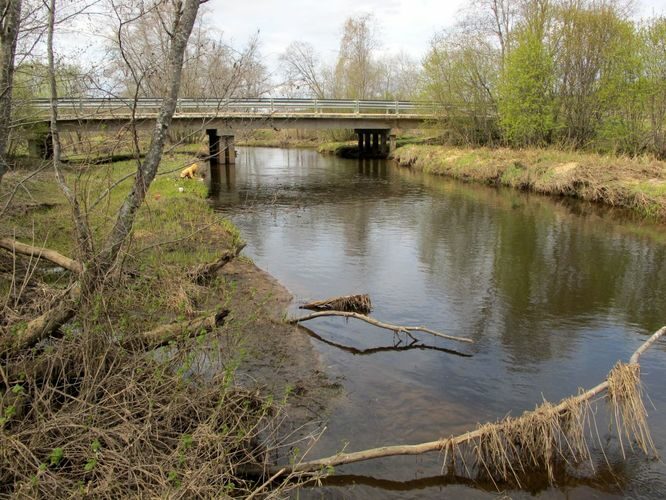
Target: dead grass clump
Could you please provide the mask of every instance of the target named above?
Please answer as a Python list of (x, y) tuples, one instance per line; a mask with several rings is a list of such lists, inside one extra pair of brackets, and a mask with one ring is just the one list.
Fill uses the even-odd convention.
[(371, 312), (372, 308), (372, 304), (369, 295), (365, 294), (359, 294), (357, 295), (339, 296), (323, 300), (306, 303), (299, 307), (302, 309), (315, 310), (321, 311), (326, 310), (353, 312), (363, 314), (367, 314)]
[[(493, 481), (501, 481), (520, 485), (520, 480), (526, 473), (545, 471), (551, 484), (555, 481), (555, 472), (559, 464), (572, 465), (593, 460), (588, 443), (592, 428), (596, 428), (595, 413), (590, 406), (589, 399), (582, 395), (569, 398), (556, 405), (545, 402), (530, 412), (526, 412), (519, 417), (508, 417), (498, 422), (482, 425), (476, 429), (477, 437), (458, 448), (461, 458), (465, 452), (470, 455), (479, 475), (487, 477)], [(641, 397), (640, 368), (638, 364), (618, 363), (609, 374), (607, 399), (614, 421), (622, 452), (625, 457), (625, 440), (632, 450), (634, 442), (646, 454), (657, 453), (647, 425), (647, 413)]]
[[(89, 335), (84, 343), (80, 336), (55, 342), (47, 352), (23, 356), (6, 364), (3, 374), (11, 389), (0, 393), (0, 496), (59, 498), (90, 495), (100, 498), (119, 498), (136, 495), (143, 497), (189, 497), (246, 496), (258, 486), (256, 481), (244, 478), (240, 471), (244, 468), (264, 470), (269, 454), (274, 453), (280, 408), (257, 392), (240, 388), (234, 384), (232, 370), (224, 371), (211, 380), (198, 376), (190, 363), (196, 343), (165, 360), (125, 350), (97, 333)], [(272, 492), (277, 488), (281, 495), (298, 484), (291, 475), (272, 483)], [(11, 369), (26, 366), (34, 368), (29, 370)]]
[(589, 458), (590, 454), (584, 432), (587, 406), (579, 404), (572, 398), (565, 403), (565, 411), (545, 401), (533, 411), (524, 413), (521, 417), (508, 417), (498, 422), (485, 424), (478, 428), (479, 437), (467, 444), (471, 449), (472, 458), (480, 476), (486, 476), (492, 480), (520, 484), (520, 478), (531, 472), (545, 470), (550, 481), (554, 481), (556, 465), (560, 462), (579, 462)]
[(607, 398), (611, 408), (623, 455), (625, 456), (625, 447), (623, 435), (632, 450), (634, 441), (644, 453), (657, 453), (647, 423), (647, 413), (641, 396), (642, 388), (640, 377), (640, 366), (636, 364), (627, 364), (619, 362), (611, 371), (608, 377), (608, 389)]

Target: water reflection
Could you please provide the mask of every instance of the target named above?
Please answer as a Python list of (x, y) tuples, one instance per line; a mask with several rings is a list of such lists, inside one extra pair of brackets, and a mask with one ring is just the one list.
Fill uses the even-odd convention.
[[(241, 149), (234, 172), (220, 172), (221, 187), (215, 201), (217, 208), (232, 215), (248, 242), (247, 252), (259, 265), (275, 276), (301, 301), (351, 293), (370, 293), (377, 317), (396, 324), (420, 324), (477, 340), (470, 357), (448, 356), (449, 342), (416, 337), (429, 349), (375, 349), (386, 344), (386, 336), (369, 325), (352, 325), (339, 318), (322, 319), (309, 325), (320, 339), (313, 343), (332, 375), (344, 377), (345, 397), (333, 408), (328, 432), (311, 452), (312, 456), (336, 453), (349, 441), (349, 451), (393, 442), (413, 443), (466, 431), (475, 424), (531, 409), (544, 398), (555, 401), (601, 381), (618, 359), (626, 359), (642, 340), (666, 322), (666, 232), (654, 226), (619, 223), (596, 207), (505, 190), (468, 185), (417, 174), (380, 160), (343, 160), (304, 150)], [(644, 381), (655, 404), (652, 429), (660, 451), (666, 443), (666, 427), (661, 416), (666, 410), (665, 369), (663, 341), (645, 360)], [(666, 466), (636, 456), (624, 491), (666, 490)], [(414, 458), (344, 466), (340, 473), (365, 474), (397, 481), (412, 481), (415, 468)], [(435, 476), (441, 472), (437, 457), (421, 457), (417, 461), (419, 474)], [(588, 482), (598, 496), (610, 494), (610, 489)], [(540, 494), (556, 494), (564, 490), (554, 488)], [(373, 488), (368, 494), (381, 497)]]
[(462, 357), (472, 357), (472, 355), (464, 353), (451, 349), (432, 346), (421, 343), (416, 339), (412, 338), (408, 340), (394, 337), (394, 344), (390, 346), (385, 346), (359, 349), (333, 342), (322, 337), (313, 331), (301, 325), (298, 326), (310, 336), (310, 337), (328, 345), (335, 347), (349, 353), (362, 356), (375, 354), (383, 352), (395, 352), (413, 350), (431, 350)]

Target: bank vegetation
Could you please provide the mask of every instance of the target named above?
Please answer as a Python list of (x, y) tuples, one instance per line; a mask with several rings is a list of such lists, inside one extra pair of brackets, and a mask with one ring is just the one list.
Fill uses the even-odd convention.
[(496, 186), (505, 186), (541, 194), (572, 197), (609, 206), (628, 209), (642, 218), (662, 222), (666, 221), (666, 163), (647, 155), (634, 158), (612, 154), (587, 153), (550, 148), (462, 147), (435, 145), (407, 145), (396, 150), (392, 155), (399, 165), (437, 175), (442, 175), (462, 180)]

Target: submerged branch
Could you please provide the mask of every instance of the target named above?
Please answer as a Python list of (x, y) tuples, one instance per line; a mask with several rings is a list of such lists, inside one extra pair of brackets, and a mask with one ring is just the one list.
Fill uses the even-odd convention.
[(365, 315), (353, 312), (337, 311), (320, 311), (302, 317), (286, 320), (290, 324), (296, 324), (313, 319), (321, 317), (334, 316), (359, 319), (375, 326), (393, 331), (397, 333), (405, 332), (420, 331), (439, 337), (451, 340), (469, 343), (474, 343), (474, 341), (468, 338), (449, 335), (421, 326), (405, 326), (386, 323)]

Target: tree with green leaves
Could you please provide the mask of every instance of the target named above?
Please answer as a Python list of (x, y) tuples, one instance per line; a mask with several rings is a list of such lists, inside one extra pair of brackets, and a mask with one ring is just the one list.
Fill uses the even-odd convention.
[(378, 87), (379, 69), (375, 59), (375, 53), (379, 46), (379, 42), (375, 31), (374, 16), (367, 14), (355, 18), (350, 16), (345, 22), (337, 61), (335, 69), (336, 97), (356, 99), (367, 99), (372, 97)]
[(507, 54), (499, 88), (498, 108), (500, 119), (500, 124), (505, 140), (514, 145), (540, 145), (550, 141), (555, 127), (555, 105), (553, 93), (554, 74), (553, 57), (545, 39), (548, 14), (547, 2), (535, 2), (535, 15), (529, 18), (514, 37), (514, 47)]
[(642, 64), (644, 83), (644, 93), (649, 131), (649, 135), (647, 139), (649, 149), (661, 157), (666, 157), (666, 17), (660, 17), (651, 20), (642, 29), (640, 33), (641, 37), (640, 56)]
[(475, 143), (490, 143), (497, 138), (496, 116), (497, 112), (496, 88), (500, 62), (499, 52), (492, 44), (469, 33), (455, 29), (435, 36), (423, 65), (423, 93), (425, 99), (434, 101), (438, 106), (439, 121), (454, 142)]

